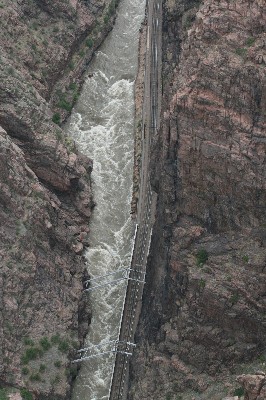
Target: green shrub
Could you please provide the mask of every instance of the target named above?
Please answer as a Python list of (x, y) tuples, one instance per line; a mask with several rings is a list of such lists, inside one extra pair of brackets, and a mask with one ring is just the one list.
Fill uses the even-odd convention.
[(22, 374), (24, 375), (28, 375), (29, 373), (29, 368), (25, 367), (23, 367), (22, 370)]
[(263, 354), (262, 353), (259, 357), (259, 361), (262, 363), (265, 363), (266, 361), (266, 356)]
[(20, 391), (21, 396), (23, 400), (33, 400), (33, 396), (32, 395), (27, 389), (23, 388)]
[(235, 52), (236, 52), (236, 54), (242, 57), (245, 57), (247, 52), (247, 49), (245, 48), (237, 48)]
[(242, 259), (246, 264), (249, 260), (249, 257), (246, 255), (245, 254), (242, 258)]
[(244, 395), (244, 390), (242, 387), (240, 388), (235, 389), (235, 390), (233, 394), (233, 396), (239, 396), (240, 397)]
[(200, 279), (199, 283), (199, 287), (202, 289), (204, 289), (206, 285), (206, 281), (204, 279)]
[(73, 82), (71, 82), (69, 86), (69, 89), (73, 91), (77, 89), (77, 84)]
[(32, 24), (32, 28), (35, 30), (37, 30), (38, 26), (37, 22), (33, 22)]
[(40, 382), (41, 380), (41, 375), (40, 377), (39, 373), (34, 373), (36, 374), (33, 374), (28, 378), (32, 381)]
[(246, 41), (246, 46), (250, 47), (255, 43), (256, 39), (257, 38), (251, 37), (249, 37)]
[(67, 353), (69, 350), (69, 345), (67, 341), (65, 340), (61, 340), (58, 346), (59, 351), (64, 352), (62, 353)]
[(56, 334), (52, 336), (51, 339), (52, 344), (59, 344), (61, 340), (60, 335), (58, 334)]
[(3, 388), (0, 388), (0, 400), (9, 400), (8, 396), (7, 395), (7, 389)]
[(58, 360), (54, 362), (54, 366), (57, 368), (60, 368), (62, 364), (62, 362)]
[(45, 351), (49, 350), (51, 346), (51, 344), (48, 339), (47, 337), (43, 337), (40, 341), (40, 344)]
[(67, 100), (63, 98), (59, 101), (58, 106), (59, 107), (66, 110), (67, 111), (71, 111), (72, 109), (72, 104), (67, 101)]
[(32, 347), (27, 349), (24, 355), (22, 356), (21, 360), (22, 364), (29, 364), (27, 363), (31, 360), (34, 360), (38, 358), (38, 357), (42, 355), (42, 351), (38, 348), (36, 347)]
[(183, 25), (184, 29), (188, 30), (189, 29), (192, 27), (194, 20), (195, 22), (195, 17), (196, 17), (195, 13), (189, 12), (188, 12), (184, 14), (183, 21)]
[(197, 252), (196, 257), (196, 261), (198, 266), (203, 266), (201, 265), (205, 264), (208, 259), (208, 254), (206, 250), (205, 249), (201, 249)]
[(71, 60), (68, 66), (69, 69), (72, 70), (74, 69), (74, 62), (72, 61)]
[(115, 11), (115, 5), (112, 1), (109, 6), (108, 12), (111, 16)]
[(41, 373), (45, 372), (46, 368), (47, 369), (45, 364), (40, 364), (39, 370)]
[(90, 38), (89, 37), (86, 41), (86, 46), (90, 48), (92, 48), (94, 43), (92, 39)]
[(13, 76), (15, 71), (14, 72), (14, 68), (12, 67), (8, 67), (7, 71), (9, 75)]
[(229, 300), (231, 303), (233, 305), (237, 303), (239, 299), (239, 295), (238, 293), (234, 293), (234, 295), (233, 293)]
[(79, 93), (75, 93), (75, 95), (73, 97), (73, 103), (75, 103), (79, 97)]
[(27, 337), (25, 337), (24, 340), (23, 339), (25, 345), (30, 346), (34, 346), (34, 341), (31, 339)]
[(60, 124), (61, 118), (59, 113), (55, 113), (52, 118), (52, 121), (57, 124)]

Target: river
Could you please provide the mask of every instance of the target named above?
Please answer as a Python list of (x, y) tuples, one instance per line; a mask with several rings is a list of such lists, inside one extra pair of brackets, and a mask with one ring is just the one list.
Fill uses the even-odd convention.
[[(93, 277), (129, 267), (133, 241), (134, 225), (130, 217), (130, 209), (132, 186), (134, 140), (134, 80), (137, 72), (139, 27), (144, 17), (145, 0), (121, 0), (118, 10), (118, 15), (114, 28), (95, 56), (88, 69), (88, 76), (83, 87), (82, 92), (65, 129), (76, 141), (80, 150), (94, 160), (94, 167), (92, 175), (94, 199), (96, 203), (90, 225), (90, 246), (86, 254), (89, 274)], [(119, 331), (119, 324), (126, 283), (120, 280), (120, 283), (108, 286), (94, 291), (90, 294), (93, 316), (86, 342), (87, 347), (117, 339)], [(83, 363), (73, 391), (73, 400), (107, 400), (108, 396), (114, 359), (114, 354), (93, 358)], [(118, 279), (122, 274), (112, 275), (110, 280)], [(97, 352), (104, 351), (108, 346), (98, 347)], [(95, 280), (93, 284), (99, 284), (103, 282)]]

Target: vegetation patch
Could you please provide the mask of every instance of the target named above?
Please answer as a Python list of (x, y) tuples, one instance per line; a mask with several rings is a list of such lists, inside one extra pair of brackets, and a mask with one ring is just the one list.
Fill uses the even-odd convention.
[(189, 29), (190, 29), (193, 24), (193, 23), (195, 20), (195, 15), (190, 13), (189, 13), (185, 16), (184, 20), (183, 25), (184, 23), (184, 28), (188, 30)]
[(199, 284), (200, 289), (204, 289), (206, 285), (206, 281), (204, 279), (200, 279)]
[(201, 266), (205, 264), (208, 259), (208, 253), (205, 249), (201, 249), (197, 252), (196, 257), (196, 262), (198, 266)]
[(249, 47), (253, 46), (254, 42), (255, 44), (256, 38), (252, 37), (249, 37), (246, 41), (245, 45)]
[(42, 346), (43, 350), (47, 351), (48, 350), (51, 348), (51, 343), (49, 341), (47, 337), (43, 337), (40, 341), (40, 345)]
[(72, 104), (69, 102), (63, 97), (62, 97), (59, 102), (58, 105), (58, 107), (64, 109), (69, 112), (72, 110)]
[(0, 400), (8, 400), (8, 395), (7, 397), (8, 392), (6, 388), (0, 388)]
[(69, 86), (69, 89), (73, 91), (77, 89), (77, 84), (73, 82), (71, 82)]
[(246, 263), (248, 263), (249, 259), (250, 258), (246, 255), (245, 254), (242, 258), (242, 260)]
[(40, 348), (36, 347), (33, 347), (26, 349), (25, 354), (22, 356), (21, 361), (24, 365), (29, 363), (29, 361), (34, 360), (35, 360), (43, 354), (42, 350)]
[(94, 43), (92, 38), (88, 38), (85, 43), (86, 43), (86, 46), (90, 48), (92, 48)]
[(54, 366), (57, 368), (60, 368), (62, 366), (62, 362), (58, 360), (54, 362)]
[(51, 339), (51, 343), (54, 344), (59, 344), (61, 340), (61, 339), (59, 334), (56, 334), (52, 336)]
[(23, 388), (20, 391), (21, 396), (23, 400), (33, 400), (33, 396), (32, 395), (27, 389)]
[(24, 340), (24, 344), (27, 346), (34, 346), (34, 341), (31, 339), (27, 337), (25, 337)]
[[(27, 343), (24, 353), (21, 358), (21, 371), (27, 384), (32, 384), (40, 382), (49, 382), (53, 385), (58, 384), (62, 379), (63, 375), (66, 371), (65, 364), (66, 355), (73, 347), (73, 341), (68, 340), (68, 338), (62, 337), (58, 334), (56, 334), (51, 337), (44, 336), (39, 338), (38, 342), (28, 338), (24, 339), (24, 344)], [(28, 395), (25, 391), (25, 399), (27, 400), (32, 398), (30, 392)], [(51, 357), (56, 358), (51, 364)]]
[(75, 67), (73, 60), (72, 62), (71, 60), (68, 66), (69, 70), (74, 70), (74, 66)]
[(40, 364), (39, 371), (40, 373), (44, 373), (45, 372), (47, 368), (45, 364)]
[(33, 373), (35, 374), (31, 374), (29, 378), (31, 382), (32, 381), (39, 382), (41, 381), (41, 375), (40, 377), (39, 373)]
[(235, 390), (233, 394), (233, 396), (237, 396), (240, 397), (244, 395), (244, 389), (242, 387), (235, 389)]
[(22, 374), (24, 375), (28, 375), (29, 373), (29, 368), (27, 367), (23, 367), (22, 370)]
[(60, 124), (61, 118), (59, 113), (55, 113), (52, 118), (52, 121), (57, 124)]
[(68, 352), (70, 347), (69, 348), (69, 343), (65, 340), (61, 340), (59, 344), (58, 345), (58, 350), (64, 353), (67, 353)]
[(247, 49), (245, 48), (237, 48), (235, 52), (236, 52), (237, 55), (244, 58), (246, 57)]
[(263, 354), (262, 353), (259, 357), (259, 361), (262, 363), (265, 363), (266, 361), (266, 356)]
[(232, 305), (236, 304), (239, 300), (239, 293), (235, 292), (237, 293), (232, 294), (232, 295), (229, 300)]
[(117, 7), (119, 3), (119, 0), (112, 0), (108, 7), (108, 9), (106, 15), (104, 17), (104, 22), (105, 24), (108, 23), (109, 20), (112, 15), (114, 14)]

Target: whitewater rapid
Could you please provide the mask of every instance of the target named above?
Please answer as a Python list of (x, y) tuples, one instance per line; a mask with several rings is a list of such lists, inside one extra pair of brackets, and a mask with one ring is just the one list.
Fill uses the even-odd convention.
[[(139, 28), (144, 17), (145, 0), (121, 0), (118, 10), (118, 15), (115, 26), (103, 45), (97, 53), (89, 67), (87, 78), (80, 97), (66, 126), (66, 132), (75, 139), (81, 151), (93, 159), (92, 187), (96, 204), (90, 224), (90, 246), (86, 254), (89, 274), (93, 277), (129, 267), (134, 230), (134, 225), (130, 216), (130, 209), (132, 186), (134, 139), (134, 81), (137, 69)], [(118, 338), (120, 318), (125, 289), (125, 281), (90, 292), (93, 316), (86, 342), (87, 347)], [(106, 400), (108, 396), (114, 360), (114, 354), (93, 358), (83, 363), (73, 391), (73, 400)], [(121, 277), (120, 274), (112, 276), (111, 280)]]

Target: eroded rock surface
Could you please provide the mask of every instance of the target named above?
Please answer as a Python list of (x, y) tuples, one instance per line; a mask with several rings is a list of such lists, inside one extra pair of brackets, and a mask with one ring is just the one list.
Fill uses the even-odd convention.
[(245, 386), (246, 399), (253, 398), (247, 383), (234, 381), (239, 373), (254, 374), (258, 369), (265, 370), (266, 305), (265, 300), (266, 287), (265, 272), (266, 259), (265, 242), (266, 193), (265, 78), (266, 55), (265, 50), (265, 9), (263, 1), (174, 1), (163, 1), (163, 106), (160, 131), (156, 137), (152, 165), (154, 189), (158, 192), (158, 204), (142, 312), (137, 337), (137, 349), (132, 365), (130, 399), (219, 399), (241, 395)]
[(237, 381), (243, 386), (245, 393), (245, 395), (244, 400), (262, 400), (266, 398), (266, 374), (263, 372), (257, 372), (256, 374), (252, 375), (242, 375), (237, 378)]
[(94, 52), (112, 27), (118, 0), (103, 0), (39, 1), (1, 0), (0, 7), (0, 255), (0, 394), (11, 398), (36, 399), (69, 399), (71, 381), (76, 372), (70, 365), (69, 360), (74, 358), (75, 350), (82, 343), (90, 322), (90, 312), (88, 300), (82, 293), (84, 280), (88, 278), (83, 252), (89, 241), (88, 223), (93, 205), (90, 183), (92, 161), (79, 152), (73, 140), (65, 136), (59, 125), (67, 116), (78, 95), (83, 73)]

